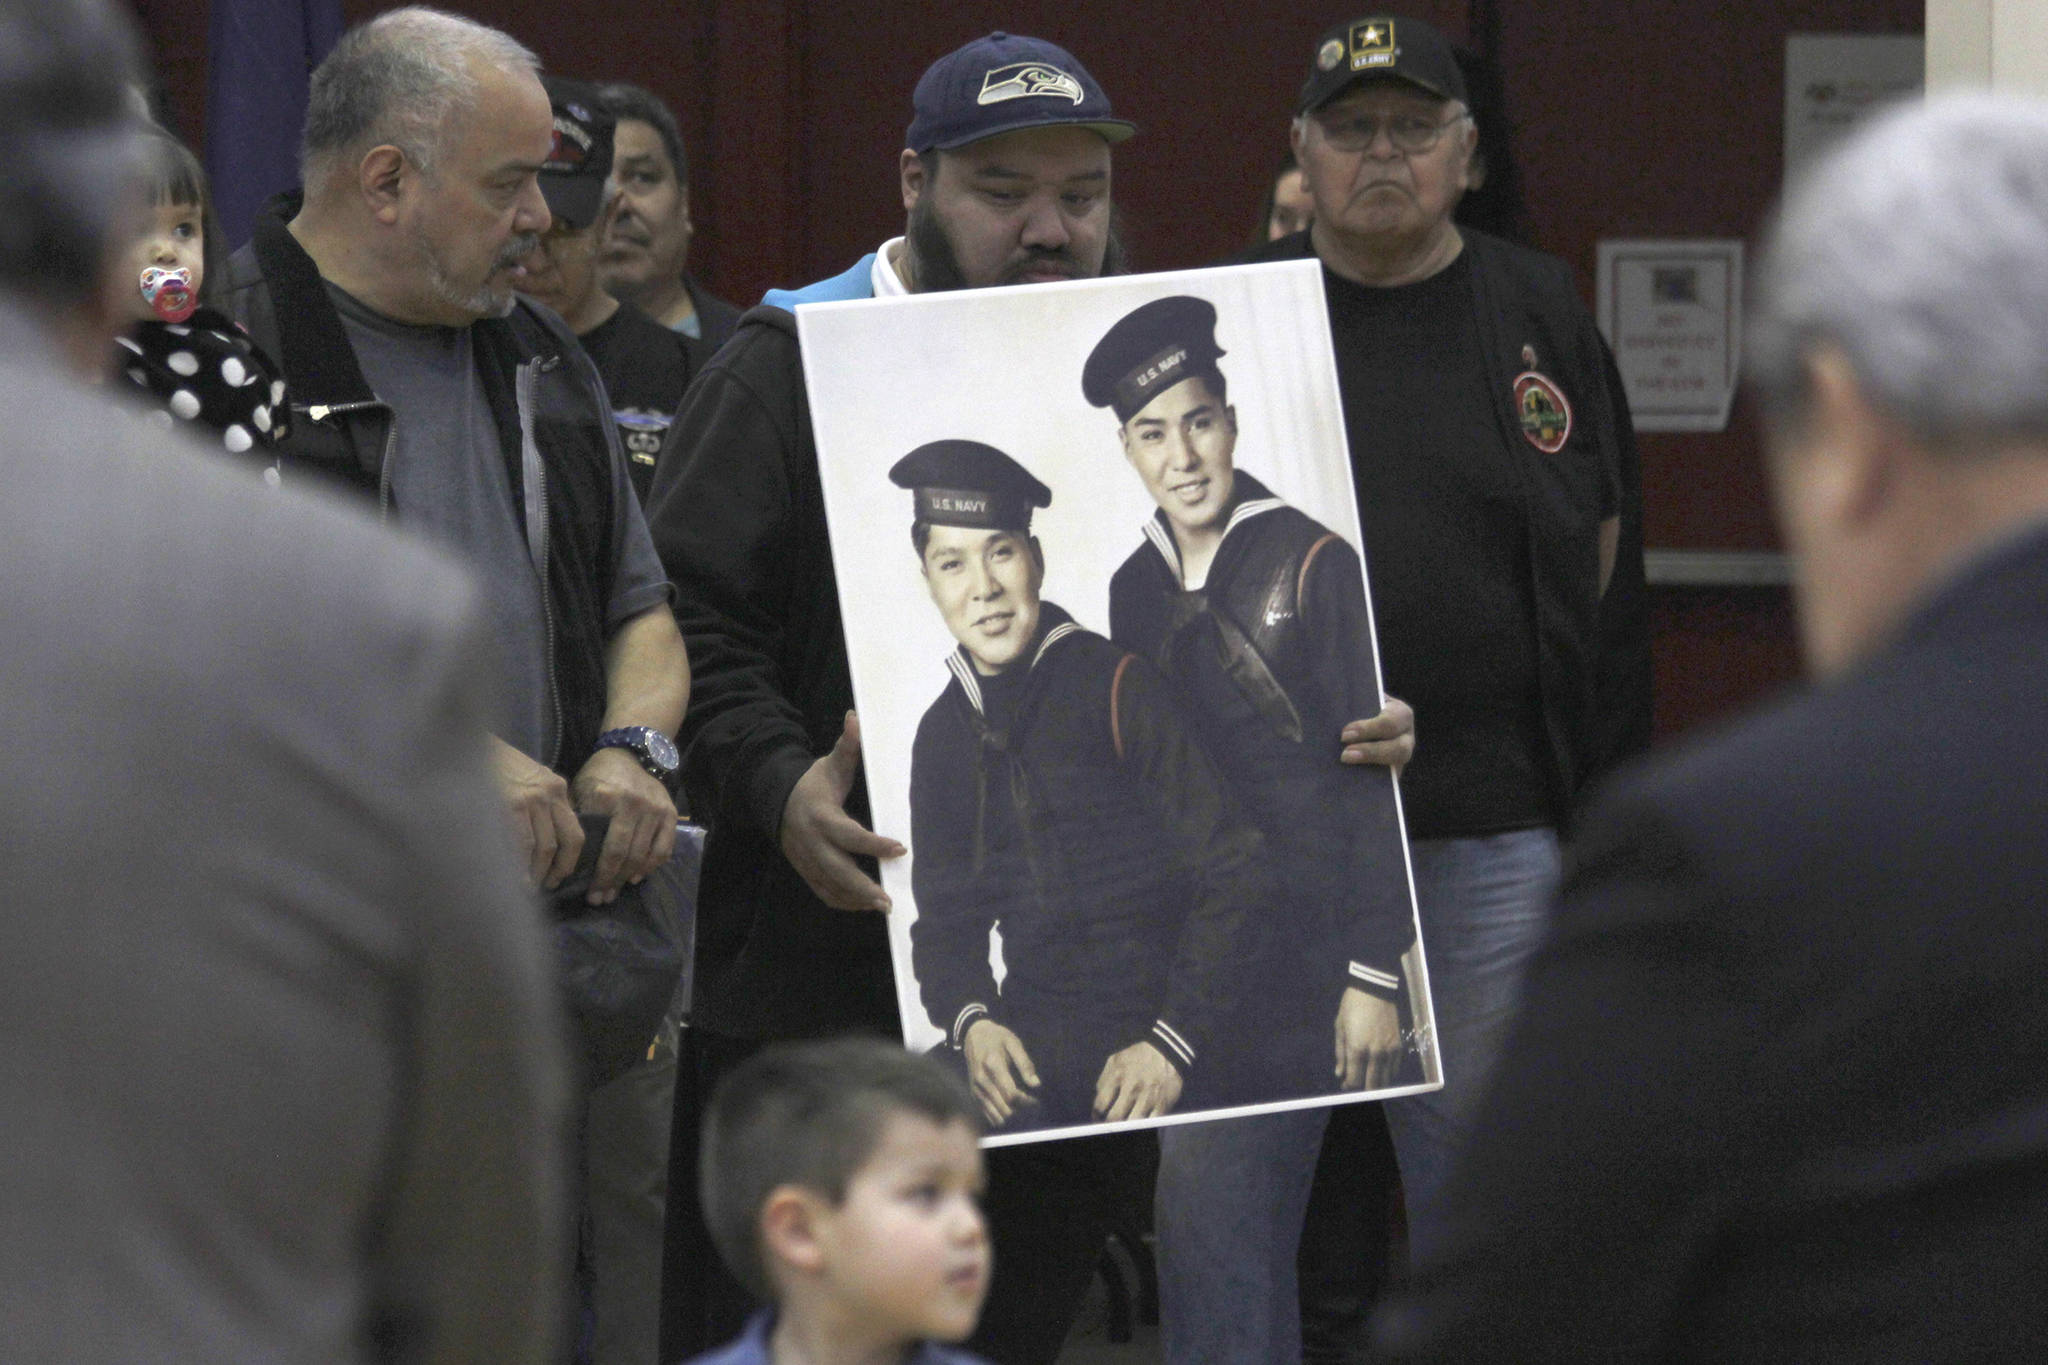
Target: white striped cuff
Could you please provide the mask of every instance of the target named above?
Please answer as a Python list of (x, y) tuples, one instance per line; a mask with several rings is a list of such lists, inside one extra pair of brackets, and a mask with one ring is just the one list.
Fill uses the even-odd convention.
[(1192, 1065), (1195, 1058), (1195, 1052), (1178, 1031), (1164, 1020), (1156, 1020), (1152, 1030), (1152, 1038), (1162, 1045), (1168, 1057), (1182, 1070)]
[(971, 1002), (962, 1009), (954, 1022), (951, 1032), (952, 1043), (956, 1048), (964, 1046), (964, 1036), (967, 1029), (976, 1018), (989, 1016), (989, 1009), (979, 1002)]
[(1400, 982), (1396, 975), (1355, 962), (1349, 963), (1349, 976), (1360, 984), (1390, 993), (1398, 993)]

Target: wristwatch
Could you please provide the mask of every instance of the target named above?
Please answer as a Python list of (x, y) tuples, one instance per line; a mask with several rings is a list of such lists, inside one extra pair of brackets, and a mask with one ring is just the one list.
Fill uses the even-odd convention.
[(630, 726), (603, 732), (596, 741), (596, 749), (619, 747), (630, 751), (650, 775), (666, 785), (673, 777), (679, 765), (679, 753), (672, 739), (657, 729), (644, 726)]

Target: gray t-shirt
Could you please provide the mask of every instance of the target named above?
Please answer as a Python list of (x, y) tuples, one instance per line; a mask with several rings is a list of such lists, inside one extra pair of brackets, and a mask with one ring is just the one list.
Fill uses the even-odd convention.
[[(395, 411), (395, 426), (388, 475), (399, 524), (464, 556), (484, 583), (507, 689), (502, 721), (493, 732), (538, 761), (547, 761), (557, 741), (548, 677), (548, 634), (543, 585), (525, 542), (523, 511), (516, 507), (496, 426), (474, 362), (472, 329), (401, 324), (379, 315), (340, 289), (328, 286), (369, 387)], [(669, 588), (621, 459), (612, 470), (615, 561), (606, 632), (668, 599)]]

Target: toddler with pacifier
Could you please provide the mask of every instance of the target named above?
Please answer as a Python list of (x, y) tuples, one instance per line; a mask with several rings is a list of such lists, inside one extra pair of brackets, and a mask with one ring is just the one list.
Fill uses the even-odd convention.
[(148, 204), (142, 228), (119, 272), (133, 325), (117, 341), (117, 372), (149, 393), (166, 424), (192, 424), (212, 429), (230, 453), (266, 452), (281, 440), (290, 415), (279, 370), (229, 317), (205, 305), (205, 285), (221, 249), (203, 171), (191, 151), (165, 131), (152, 130), (144, 135), (145, 182)]

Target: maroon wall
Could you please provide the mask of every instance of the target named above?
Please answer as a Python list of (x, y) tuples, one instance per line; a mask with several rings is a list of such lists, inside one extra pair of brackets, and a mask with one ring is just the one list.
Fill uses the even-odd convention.
[[(511, 31), (564, 74), (640, 81), (672, 103), (692, 149), (698, 271), (735, 301), (836, 271), (902, 226), (894, 169), (915, 77), (933, 56), (995, 26), (1046, 36), (1075, 50), (1144, 132), (1117, 160), (1117, 194), (1137, 264), (1155, 269), (1206, 264), (1244, 243), (1316, 36), (1343, 8), (1294, 0), (1206, 11), (1095, 0), (833, 4), (796, 0), (452, 0), (471, 15)], [(1406, 9), (1501, 59), (1536, 243), (1574, 264), (1590, 304), (1596, 241), (1603, 236), (1749, 236), (1774, 195), (1780, 168), (1784, 36), (1795, 31), (1918, 32), (1924, 0), (1407, 0)], [(1777, 686), (1794, 674), (1791, 616), (1782, 590), (1658, 591), (1659, 731), (1681, 730)], [(1730, 432), (1643, 437), (1647, 538), (1653, 548), (1768, 549), (1774, 545), (1750, 414), (1740, 408)], [(172, 111), (196, 137), (203, 114), (205, 0), (133, 0), (153, 38)], [(376, 0), (343, 0), (351, 20), (391, 7)]]
[[(1540, 245), (1574, 263), (1590, 300), (1596, 241), (1603, 236), (1750, 237), (1774, 195), (1781, 172), (1784, 40), (1790, 32), (1919, 32), (1925, 0), (1754, 0), (1735, 6), (1684, 0), (1583, 0), (1576, 4), (1503, 4), (1500, 38), (1511, 105), (1524, 133), (1518, 144), (1528, 185), (1532, 225)], [(1649, 435), (1643, 441), (1648, 543), (1685, 548), (1767, 548), (1776, 542), (1766, 514), (1752, 416), (1741, 411), (1729, 433)]]
[[(1597, 241), (1604, 236), (1742, 237), (1751, 239), (1777, 191), (1782, 168), (1784, 37), (1793, 32), (1916, 33), (1923, 25), (1924, 0), (1752, 0), (1737, 6), (1694, 0), (1580, 0), (1563, 3), (1499, 3), (1498, 41), (1536, 243), (1573, 263), (1590, 303)], [(1798, 669), (1789, 597), (1782, 589), (1658, 590), (1653, 607), (1659, 734), (1669, 735), (1725, 714), (1792, 681)], [(1730, 429), (1721, 433), (1648, 433), (1641, 437), (1647, 543), (1654, 548), (1772, 549), (1777, 543), (1767, 508), (1754, 414), (1739, 402)]]

